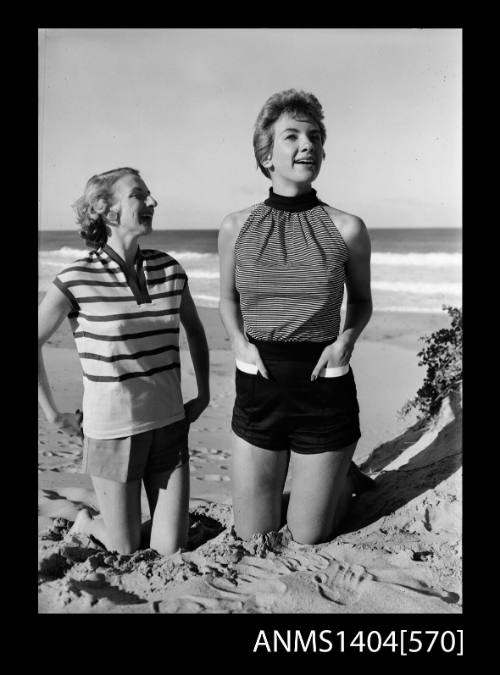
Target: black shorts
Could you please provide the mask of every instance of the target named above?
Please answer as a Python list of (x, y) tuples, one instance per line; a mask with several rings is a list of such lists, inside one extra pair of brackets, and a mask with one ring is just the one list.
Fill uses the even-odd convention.
[(312, 382), (310, 377), (320, 355), (326, 344), (310, 343), (277, 343), (252, 340), (256, 345), (270, 375), (269, 381), (259, 373), (253, 374), (236, 369), (236, 397), (232, 418), (232, 428), (235, 434), (254, 446), (277, 451), (292, 450), (297, 453), (312, 454), (344, 449), (357, 441), (361, 435), (359, 425), (359, 408), (353, 372), (350, 366), (346, 373), (335, 377), (319, 377)]

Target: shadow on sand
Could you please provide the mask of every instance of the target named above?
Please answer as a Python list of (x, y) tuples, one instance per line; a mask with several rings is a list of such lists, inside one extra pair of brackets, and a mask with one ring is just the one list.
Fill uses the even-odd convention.
[[(363, 493), (356, 498), (352, 508), (342, 526), (340, 534), (346, 534), (367, 526), (384, 516), (388, 516), (428, 490), (432, 490), (456, 472), (462, 465), (461, 439), (462, 421), (462, 412), (459, 394), (446, 398), (434, 424), (428, 427), (416, 424), (396, 438), (377, 447), (370, 456), (359, 468), (364, 472), (379, 473), (375, 480), (375, 489)], [(392, 469), (388, 468), (391, 464), (395, 464)]]

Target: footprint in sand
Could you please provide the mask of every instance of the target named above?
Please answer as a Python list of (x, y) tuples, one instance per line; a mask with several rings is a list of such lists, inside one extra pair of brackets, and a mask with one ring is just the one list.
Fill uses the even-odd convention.
[(328, 558), (323, 555), (310, 552), (306, 555), (304, 555), (294, 550), (293, 555), (286, 553), (283, 555), (282, 562), (291, 572), (317, 572), (326, 568), (331, 564), (333, 559)]
[(372, 577), (363, 567), (358, 565), (352, 566), (339, 564), (337, 561), (333, 561), (329, 567), (323, 572), (314, 577), (314, 581), (317, 583), (320, 594), (326, 599), (337, 604), (344, 605), (351, 604), (358, 600), (364, 590), (364, 586)]
[(83, 452), (83, 446), (81, 442), (75, 441), (71, 441), (70, 440), (69, 445), (73, 447), (73, 449), (69, 451), (73, 453), (78, 453)]
[(279, 580), (270, 578), (266, 579), (262, 578), (246, 577), (248, 578), (239, 578), (237, 584), (238, 591), (246, 595), (257, 596), (265, 596), (267, 601), (271, 600), (270, 596), (282, 595), (286, 592), (287, 588), (286, 584)]
[(215, 612), (227, 610), (231, 612), (238, 611), (242, 609), (243, 604), (241, 600), (233, 599), (223, 599), (210, 597), (186, 595), (181, 597), (181, 602), (193, 602), (199, 604), (202, 609), (215, 611)]
[(432, 597), (437, 597), (449, 604), (455, 604), (459, 602), (460, 597), (457, 593), (448, 591), (444, 589), (437, 589), (433, 588), (423, 581), (411, 576), (400, 570), (378, 570), (370, 576), (374, 581), (389, 584), (393, 586), (400, 587), (418, 593)]
[(80, 473), (80, 465), (76, 465), (68, 464), (69, 465), (65, 465), (64, 468), (67, 473), (72, 473), (72, 474), (76, 473)]
[(243, 595), (237, 588), (235, 583), (225, 578), (215, 577), (210, 579), (205, 580), (206, 585), (217, 592), (218, 597), (243, 601), (248, 599), (252, 596), (242, 597)]
[(234, 600), (187, 595), (171, 600), (165, 600), (154, 603), (156, 605), (155, 609), (156, 613), (180, 614), (189, 613), (217, 612), (229, 612), (229, 613), (241, 611), (243, 603), (239, 600)]
[(196, 476), (195, 479), (197, 480), (204, 481), (217, 482), (224, 481), (228, 481), (231, 479), (227, 476), (223, 476), (218, 474), (208, 474), (204, 476)]
[(279, 559), (254, 558), (248, 556), (244, 556), (239, 563), (234, 566), (239, 576), (258, 578), (269, 578), (270, 575), (276, 575), (280, 576), (289, 574), (293, 571)]
[(205, 457), (197, 455), (195, 455), (196, 457), (196, 461), (203, 464), (207, 462), (207, 459)]
[(286, 592), (287, 587), (283, 582), (277, 579), (269, 578), (260, 578), (250, 577), (246, 579), (238, 578), (235, 583), (227, 579), (218, 577), (215, 577), (204, 582), (222, 597), (234, 599), (245, 599), (244, 601), (261, 596), (265, 596), (268, 602), (272, 600), (272, 595), (281, 595)]

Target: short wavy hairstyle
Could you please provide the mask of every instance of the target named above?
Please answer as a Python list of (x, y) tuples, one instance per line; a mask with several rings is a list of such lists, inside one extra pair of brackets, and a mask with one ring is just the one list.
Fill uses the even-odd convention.
[(254, 155), (257, 161), (257, 165), (266, 177), (270, 179), (270, 171), (261, 164), (272, 151), (274, 140), (274, 124), (282, 114), (289, 114), (294, 117), (304, 116), (313, 120), (319, 127), (322, 145), (326, 139), (326, 129), (323, 121), (324, 115), (322, 107), (319, 101), (312, 93), (308, 93), (294, 89), (289, 89), (274, 94), (266, 101), (256, 120), (253, 138)]
[(84, 239), (87, 246), (94, 248), (100, 248), (106, 244), (108, 237), (107, 222), (114, 222), (109, 210), (112, 205), (112, 189), (114, 184), (125, 175), (133, 175), (140, 176), (139, 170), (128, 167), (122, 167), (91, 176), (86, 184), (83, 195), (71, 205), (77, 216), (77, 223), (80, 228), (80, 236)]

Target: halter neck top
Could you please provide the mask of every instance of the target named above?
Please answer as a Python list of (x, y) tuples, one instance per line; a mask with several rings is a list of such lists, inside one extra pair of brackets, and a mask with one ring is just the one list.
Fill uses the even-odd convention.
[(287, 197), (274, 193), (271, 187), (268, 199), (254, 207), (240, 231), (235, 244), (235, 284), (239, 294), (245, 332), (248, 336), (257, 340), (284, 342), (333, 342), (339, 334), (341, 318), (340, 314), (345, 282), (345, 266), (349, 256), (349, 251), (339, 231), (313, 190), (303, 196)]

